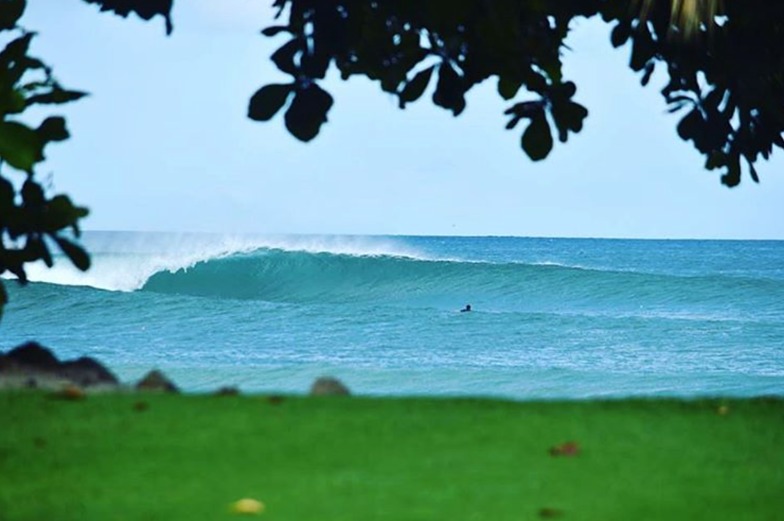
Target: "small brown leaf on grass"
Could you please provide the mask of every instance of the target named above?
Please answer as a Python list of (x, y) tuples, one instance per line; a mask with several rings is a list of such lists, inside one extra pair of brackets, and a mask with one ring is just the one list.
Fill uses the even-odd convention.
[(566, 457), (576, 456), (581, 453), (581, 448), (578, 442), (573, 441), (569, 441), (558, 445), (554, 446), (549, 449), (549, 454), (554, 457), (559, 456), (568, 456)]
[(142, 412), (147, 410), (149, 408), (149, 404), (147, 402), (143, 401), (138, 401), (133, 404), (133, 409), (138, 412)]
[(75, 385), (71, 384), (67, 384), (60, 390), (54, 393), (53, 397), (60, 399), (71, 401), (77, 401), (86, 398), (86, 394), (82, 389)]
[(717, 412), (718, 414), (723, 416), (729, 414), (730, 409), (729, 408), (727, 405), (722, 405), (718, 407)]
[(543, 518), (548, 519), (559, 517), (563, 515), (563, 511), (555, 508), (545, 507), (539, 510), (538, 513), (539, 517)]
[(272, 395), (268, 397), (268, 402), (272, 405), (279, 405), (284, 401), (284, 397), (279, 395)]

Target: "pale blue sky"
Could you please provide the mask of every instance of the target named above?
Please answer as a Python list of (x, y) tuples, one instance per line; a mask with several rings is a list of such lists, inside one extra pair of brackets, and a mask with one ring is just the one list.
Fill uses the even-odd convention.
[(264, 83), (287, 80), (268, 59), (283, 40), (263, 38), (258, 31), (272, 22), (271, 0), (175, 0), (173, 36), (166, 38), (162, 20), (121, 19), (76, 0), (32, 0), (21, 23), (39, 33), (32, 50), (51, 65), (64, 86), (90, 91), (90, 97), (59, 111), (68, 115), (72, 140), (51, 147), (41, 174), (53, 173), (53, 186), (92, 208), (86, 229), (282, 233), (416, 234), (679, 238), (784, 238), (780, 206), (784, 200), (783, 155), (778, 149), (774, 161), (759, 164), (760, 186), (745, 177), (741, 187), (731, 190), (720, 185), (718, 173), (702, 170), (703, 158), (673, 131), (678, 119), (665, 113), (665, 105), (656, 88), (641, 88), (637, 76), (627, 67), (628, 49), (611, 50), (606, 27), (597, 20), (580, 22), (570, 38), (565, 73), (578, 84), (577, 99), (591, 111), (583, 131), (564, 145), (559, 143), (546, 161), (533, 164), (519, 149), (520, 129), (505, 132), (504, 103), (495, 93), (495, 83), (487, 82), (468, 94), (468, 109), (457, 119), (423, 99), (400, 112), (396, 100), (362, 78), (343, 83), (334, 73), (325, 84), (336, 102), (318, 139), (302, 145), (285, 131), (280, 115), (265, 125), (245, 118), (248, 98)]

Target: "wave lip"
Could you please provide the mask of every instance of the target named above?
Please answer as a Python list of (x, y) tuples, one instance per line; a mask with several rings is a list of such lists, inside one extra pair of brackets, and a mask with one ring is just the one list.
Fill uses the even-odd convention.
[(54, 268), (48, 268), (41, 262), (28, 266), (28, 276), (31, 281), (60, 285), (93, 287), (99, 289), (128, 292), (142, 289), (150, 278), (159, 273), (187, 271), (199, 264), (254, 252), (273, 250), (296, 252), (341, 254), (355, 256), (393, 256), (425, 259), (416, 250), (396, 241), (380, 237), (348, 236), (289, 235), (269, 236), (150, 233), (122, 232), (87, 232), (83, 241), (92, 257), (92, 266), (88, 272), (79, 272), (61, 255), (56, 255)]

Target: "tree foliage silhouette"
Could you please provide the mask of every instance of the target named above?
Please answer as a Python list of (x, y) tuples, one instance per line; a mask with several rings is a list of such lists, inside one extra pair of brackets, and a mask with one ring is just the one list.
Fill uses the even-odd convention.
[(306, 142), (316, 136), (332, 105), (332, 98), (318, 85), (333, 64), (344, 79), (358, 74), (378, 81), (382, 90), (397, 96), (401, 108), (421, 97), (435, 79), (432, 102), (457, 116), (466, 108), (465, 93), (487, 78), (496, 81), (499, 95), (512, 103), (506, 111), (510, 131), (525, 120), (520, 146), (532, 160), (546, 159), (553, 147), (553, 134), (566, 143), (569, 133), (580, 131), (589, 111), (575, 100), (576, 85), (563, 77), (561, 60), (569, 27), (575, 18), (599, 16), (610, 25), (611, 45), (631, 47), (630, 69), (641, 74), (641, 84), (647, 85), (658, 66), (669, 76), (662, 93), (670, 111), (684, 113), (676, 132), (705, 156), (706, 169), (722, 169), (722, 183), (733, 187), (740, 182), (743, 162), (754, 182), (759, 180), (754, 164), (760, 156), (768, 160), (774, 145), (784, 148), (784, 3), (759, 0), (725, 3), (722, 11), (717, 0), (563, 0), (548, 2), (533, 0), (406, 0), (392, 1), (364, 0), (277, 0), (278, 16), (287, 20), (262, 32), (269, 37), (285, 33), (290, 37), (271, 57), (280, 70), (292, 76), (291, 84), (263, 86), (250, 100), (249, 117), (264, 122), (285, 108), (285, 125), (294, 136)]
[[(55, 243), (64, 255), (79, 269), (86, 270), (90, 264), (90, 259), (82, 247), (72, 240), (79, 235), (78, 220), (88, 215), (85, 208), (74, 205), (67, 195), (47, 196), (47, 191), (35, 177), (35, 165), (44, 160), (44, 149), (49, 143), (66, 140), (69, 136), (64, 118), (50, 115), (36, 126), (28, 124), (23, 117), (26, 110), (37, 105), (57, 105), (77, 100), (86, 94), (63, 88), (53, 76), (51, 69), (40, 60), (27, 54), (34, 34), (16, 26), (26, 6), (25, 0), (3, 0), (0, 4), (0, 33), (10, 35), (10, 40), (0, 52), (0, 268), (0, 274), (9, 271), (22, 283), (26, 282), (25, 264), (41, 261), (51, 268), (53, 261), (50, 244)], [(0, 315), (7, 300), (7, 294), (0, 280)]]
[[(309, 141), (317, 136), (333, 105), (332, 96), (319, 85), (333, 65), (344, 80), (357, 74), (379, 82), (381, 89), (398, 97), (400, 109), (422, 97), (428, 86), (434, 82), (433, 103), (459, 116), (466, 106), (465, 93), (486, 79), (496, 80), (499, 95), (512, 103), (505, 112), (510, 130), (525, 120), (520, 146), (532, 160), (546, 159), (553, 147), (553, 134), (566, 143), (569, 133), (580, 131), (589, 111), (575, 100), (577, 86), (563, 77), (561, 57), (566, 49), (565, 40), (573, 19), (599, 16), (607, 23), (613, 47), (630, 47), (630, 69), (641, 74), (642, 86), (648, 85), (657, 67), (669, 77), (662, 94), (670, 112), (683, 114), (676, 133), (703, 154), (707, 170), (722, 169), (721, 181), (729, 187), (739, 184), (744, 162), (753, 181), (759, 181), (755, 165), (760, 156), (768, 160), (775, 145), (784, 149), (784, 3), (765, 0), (726, 2), (713, 0), (465, 0), (273, 0), (281, 23), (262, 30), (267, 38), (287, 34), (289, 39), (270, 57), (279, 69), (292, 77), (290, 83), (265, 85), (251, 97), (247, 115), (256, 121), (268, 121), (283, 109), (285, 126), (298, 140)], [(146, 20), (158, 14), (166, 20), (167, 33), (172, 31), (170, 16), (173, 0), (84, 0), (124, 16), (133, 11)]]
[[(722, 170), (721, 182), (730, 187), (740, 183), (744, 166), (752, 180), (759, 181), (755, 165), (759, 158), (769, 159), (774, 147), (784, 148), (784, 3), (767, 0), (736, 2), (704, 0), (274, 0), (278, 23), (261, 31), (265, 37), (288, 37), (270, 57), (277, 67), (292, 78), (289, 83), (264, 85), (250, 99), (247, 116), (256, 121), (268, 121), (281, 111), (287, 131), (304, 142), (316, 138), (334, 105), (333, 97), (319, 84), (334, 67), (344, 80), (359, 74), (377, 82), (382, 90), (397, 97), (401, 109), (420, 99), (431, 86), (433, 103), (459, 116), (466, 107), (466, 92), (486, 79), (496, 82), (498, 95), (509, 102), (506, 129), (522, 128), (521, 149), (535, 162), (550, 156), (555, 138), (565, 143), (571, 133), (581, 132), (589, 110), (577, 101), (577, 85), (563, 77), (562, 62), (566, 37), (574, 19), (599, 16), (607, 24), (611, 45), (630, 48), (630, 67), (647, 86), (657, 69), (667, 76), (662, 93), (670, 112), (683, 114), (676, 128), (679, 138), (691, 142), (704, 159), (707, 170)], [(50, 198), (34, 176), (34, 166), (42, 160), (45, 145), (68, 138), (64, 118), (50, 117), (34, 128), (18, 119), (31, 105), (68, 103), (85, 94), (62, 88), (46, 65), (26, 54), (33, 34), (17, 26), (27, 1), (0, 0), (0, 32), (16, 35), (0, 54), (0, 164), (24, 174), (20, 189), (0, 170), (0, 273), (9, 271), (25, 282), (24, 264), (40, 260), (51, 266), (53, 259), (47, 244), (53, 241), (76, 266), (84, 270), (90, 265), (86, 252), (70, 239), (79, 232), (78, 221), (88, 213), (62, 194)], [(146, 20), (163, 17), (167, 34), (172, 33), (172, 0), (82, 0), (123, 17), (133, 13)], [(0, 282), (0, 311), (7, 298)]]

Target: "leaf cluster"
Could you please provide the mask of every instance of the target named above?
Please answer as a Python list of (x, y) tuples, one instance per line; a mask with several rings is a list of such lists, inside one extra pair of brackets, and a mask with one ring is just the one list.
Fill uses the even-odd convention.
[(616, 6), (603, 12), (604, 19), (614, 24), (611, 35), (612, 44), (617, 47), (629, 43), (632, 48), (630, 66), (634, 71), (642, 72), (642, 84), (647, 85), (658, 64), (666, 68), (668, 80), (662, 92), (671, 113), (685, 113), (676, 128), (682, 140), (690, 141), (704, 157), (707, 170), (723, 169), (722, 183), (731, 187), (740, 184), (743, 162), (748, 166), (749, 175), (756, 182), (760, 181), (754, 164), (760, 156), (767, 160), (775, 147), (784, 148), (784, 33), (784, 3), (761, 0), (750, 0), (745, 2), (723, 2), (721, 12), (709, 23), (703, 22), (686, 36), (683, 30), (673, 23), (669, 2), (656, 1), (643, 18)]
[[(28, 53), (34, 34), (16, 26), (26, 6), (25, 0), (2, 0), (0, 4), (0, 33), (10, 34), (10, 41), (0, 53), (0, 273), (11, 272), (22, 284), (27, 281), (25, 264), (40, 261), (51, 267), (55, 258), (49, 246), (54, 245), (79, 269), (86, 270), (90, 263), (87, 252), (72, 239), (79, 236), (79, 220), (87, 215), (87, 209), (76, 206), (67, 195), (48, 196), (45, 189), (36, 179), (34, 173), (35, 165), (45, 159), (45, 149), (49, 143), (66, 140), (69, 136), (64, 118), (57, 116), (46, 117), (38, 126), (32, 126), (24, 120), (26, 110), (37, 105), (57, 105), (81, 99), (86, 93), (63, 88), (52, 75), (51, 69)], [(7, 300), (7, 294), (0, 280), (0, 314)], [(22, 176), (17, 183), (11, 175)]]
[(510, 131), (525, 120), (520, 146), (533, 161), (548, 157), (556, 134), (561, 142), (582, 129), (588, 110), (574, 100), (577, 85), (563, 78), (561, 57), (566, 48), (564, 41), (574, 19), (599, 15), (612, 27), (610, 39), (614, 46), (631, 45), (630, 69), (642, 73), (642, 85), (648, 85), (658, 64), (670, 77), (662, 92), (671, 112), (689, 109), (676, 128), (681, 139), (693, 141), (695, 148), (706, 157), (707, 169), (724, 168), (723, 183), (732, 187), (740, 182), (741, 158), (748, 164), (752, 179), (758, 180), (754, 164), (758, 157), (769, 158), (773, 145), (783, 147), (784, 123), (784, 3), (759, 0), (726, 3), (726, 9), (685, 36), (668, 0), (647, 1), (641, 11), (639, 0), (560, 0), (554, 3), (537, 0), (322, 0), (275, 0), (274, 6), (285, 21), (261, 31), (268, 37), (287, 35), (287, 41), (271, 56), (278, 69), (292, 77), (291, 83), (264, 86), (250, 99), (249, 118), (265, 122), (285, 108), (285, 126), (297, 138), (307, 142), (317, 135), (333, 104), (332, 97), (317, 84), (333, 65), (345, 79), (357, 74), (379, 82), (381, 89), (398, 97), (400, 109), (420, 98), (432, 87), (432, 102), (457, 116), (466, 108), (466, 92), (487, 78), (496, 81), (499, 96), (514, 103), (505, 111)]
[(458, 116), (466, 108), (466, 92), (491, 76), (497, 80), (499, 95), (510, 101), (523, 86), (534, 99), (513, 104), (506, 112), (511, 117), (508, 128), (513, 128), (522, 120), (529, 122), (520, 142), (526, 153), (534, 160), (546, 158), (552, 148), (551, 121), (555, 126), (559, 139), (566, 142), (569, 132), (580, 131), (588, 110), (572, 100), (577, 88), (562, 79), (561, 47), (571, 19), (578, 14), (586, 16), (596, 13), (596, 8), (578, 1), (545, 3), (504, 0), (489, 2), (471, 0), (383, 1), (348, 0), (344, 1), (280, 0), (274, 2), (280, 13), (288, 12), (288, 23), (267, 28), (262, 32), (270, 38), (282, 33), (290, 37), (271, 57), (278, 68), (292, 77), (291, 84), (263, 86), (250, 100), (249, 117), (264, 122), (286, 106), (285, 125), (295, 137), (307, 142), (317, 135), (333, 103), (330, 95), (317, 85), (333, 64), (344, 79), (359, 74), (379, 82), (382, 90), (397, 96), (400, 108), (421, 98), (429, 86), (433, 85), (432, 102)]
[(109, 11), (126, 18), (132, 11), (144, 20), (150, 20), (157, 15), (164, 17), (166, 28), (166, 33), (171, 34), (173, 30), (173, 26), (170, 13), (173, 6), (173, 0), (83, 0), (90, 4), (97, 4), (101, 11)]

